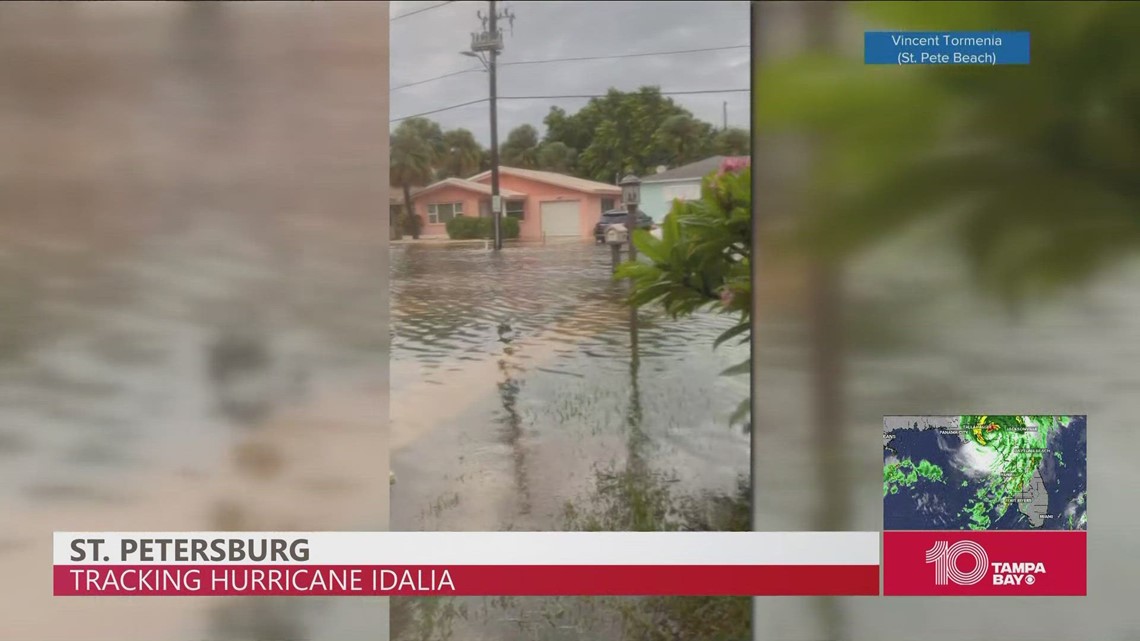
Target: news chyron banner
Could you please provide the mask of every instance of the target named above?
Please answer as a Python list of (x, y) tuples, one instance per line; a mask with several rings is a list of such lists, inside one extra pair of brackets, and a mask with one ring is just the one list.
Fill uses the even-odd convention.
[(631, 595), (878, 595), (880, 583), (880, 532), (819, 533), (689, 532), (440, 532), (184, 533), (54, 533), (54, 595), (61, 596), (524, 596)]
[(970, 415), (965, 416), (897, 416), (884, 418), (884, 487), (883, 590), (885, 596), (1086, 596), (1087, 531), (1086, 416)]

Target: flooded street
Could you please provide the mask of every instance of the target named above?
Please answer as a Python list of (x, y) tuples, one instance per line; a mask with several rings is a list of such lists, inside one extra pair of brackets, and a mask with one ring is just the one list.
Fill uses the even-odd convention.
[[(391, 494), (391, 527), (401, 530), (521, 530), (665, 528), (666, 513), (679, 509), (672, 501), (706, 494), (733, 495), (749, 464), (749, 435), (728, 421), (739, 402), (749, 395), (748, 377), (727, 378), (718, 374), (748, 356), (749, 347), (729, 343), (713, 351), (714, 338), (733, 324), (732, 318), (708, 314), (672, 321), (656, 309), (641, 309), (635, 335), (631, 334), (630, 311), (624, 303), (626, 284), (612, 280), (609, 247), (574, 243), (508, 246), (499, 256), (475, 246), (402, 245), (392, 247), (392, 355), (391, 370), (392, 466), (399, 479)], [(468, 598), (411, 604), (393, 600), (393, 638), (450, 630), (462, 639), (623, 639), (615, 618), (622, 605), (606, 599), (532, 599)]]
[(471, 246), (403, 245), (392, 249), (392, 463), (399, 480), (392, 497), (393, 528), (441, 530), (561, 529), (563, 510), (590, 489), (597, 471), (625, 463), (631, 452), (674, 476), (684, 492), (731, 491), (748, 468), (748, 436), (728, 423), (733, 410), (748, 393), (748, 377), (725, 378), (718, 373), (747, 357), (748, 347), (729, 344), (714, 352), (712, 344), (718, 334), (731, 326), (731, 318), (711, 315), (673, 321), (656, 309), (640, 310), (636, 350), (632, 350), (629, 309), (624, 303), (626, 284), (612, 281), (609, 248), (573, 243), (508, 247), (499, 255)]

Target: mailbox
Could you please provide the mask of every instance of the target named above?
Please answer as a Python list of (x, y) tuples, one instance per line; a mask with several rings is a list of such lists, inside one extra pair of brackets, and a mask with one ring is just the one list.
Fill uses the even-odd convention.
[(621, 245), (627, 243), (629, 239), (629, 235), (625, 225), (620, 223), (611, 225), (606, 228), (605, 237), (607, 244), (614, 245)]

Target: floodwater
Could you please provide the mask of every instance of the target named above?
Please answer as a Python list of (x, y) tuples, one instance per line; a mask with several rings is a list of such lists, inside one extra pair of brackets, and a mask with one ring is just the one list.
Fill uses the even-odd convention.
[[(639, 310), (635, 336), (631, 331), (630, 309), (624, 302), (628, 284), (612, 279), (610, 248), (585, 242), (510, 245), (497, 255), (477, 245), (402, 245), (391, 248), (391, 372), (392, 468), (398, 477), (390, 498), (393, 530), (547, 530), (574, 527), (566, 518), (567, 505), (580, 512), (590, 510), (599, 476), (641, 464), (668, 475), (674, 493), (685, 495), (712, 492), (729, 495), (749, 468), (749, 437), (741, 427), (729, 424), (732, 413), (749, 392), (749, 377), (722, 377), (722, 371), (748, 357), (750, 346), (729, 343), (714, 351), (714, 338), (733, 324), (733, 318), (709, 313), (673, 321), (651, 307)], [(498, 638), (534, 638), (523, 613), (491, 608), (483, 622), (500, 623)], [(472, 611), (486, 606), (475, 599), (466, 599)], [(481, 638), (475, 630), (463, 630), (463, 638)]]
[[(333, 522), (345, 529), (384, 529), (387, 520), (386, 443), (382, 419), (386, 390), (382, 295), (362, 296), (363, 288), (368, 260), (338, 244), (323, 251), (310, 243), (305, 257), (283, 265), (249, 227), (203, 216), (174, 234), (152, 234), (129, 251), (76, 276), (52, 264), (52, 251), (29, 244), (6, 244), (0, 272), (24, 290), (6, 289), (5, 315), (25, 315), (15, 327), (26, 331), (0, 361), (0, 501), (14, 518), (4, 526), (0, 562), (50, 544), (50, 530), (328, 529)], [(313, 625), (324, 625), (322, 604), (272, 609), (270, 603), (241, 604), (215, 616), (212, 601), (151, 600), (186, 605), (162, 622), (164, 634), (191, 634), (204, 624), (216, 638), (245, 638), (250, 630), (280, 629), (287, 622), (293, 632), (253, 638), (323, 638)], [(4, 623), (23, 633), (43, 629), (6, 614)], [(387, 620), (364, 608), (356, 620), (372, 615), (373, 625), (385, 629)], [(127, 634), (108, 620), (106, 630)], [(343, 288), (346, 272), (357, 282)]]
[[(499, 255), (471, 246), (402, 246), (391, 250), (393, 468), (399, 480), (392, 494), (392, 524), (396, 529), (557, 529), (562, 508), (592, 481), (592, 470), (625, 461), (632, 429), (644, 434), (644, 453), (691, 491), (733, 489), (737, 476), (748, 471), (748, 435), (728, 423), (733, 410), (748, 394), (748, 377), (724, 378), (717, 374), (748, 356), (748, 345), (711, 348), (717, 335), (733, 324), (733, 318), (711, 314), (671, 321), (655, 309), (640, 309), (637, 350), (631, 348), (630, 311), (623, 301), (627, 285), (612, 279), (609, 248), (573, 243), (508, 247)], [(456, 504), (453, 508), (426, 512), (440, 497)], [(431, 402), (404, 402), (404, 395)]]

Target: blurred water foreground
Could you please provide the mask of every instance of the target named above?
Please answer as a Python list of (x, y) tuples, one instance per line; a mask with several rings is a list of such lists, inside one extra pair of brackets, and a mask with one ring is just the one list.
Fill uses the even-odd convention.
[(375, 639), (387, 634), (386, 600), (275, 603), (194, 599), (53, 600), (46, 560), (52, 531), (387, 528), (387, 216), (374, 213), (385, 200), (386, 148), (388, 3), (9, 3), (0, 4), (0, 274), (0, 515), (0, 639)]

